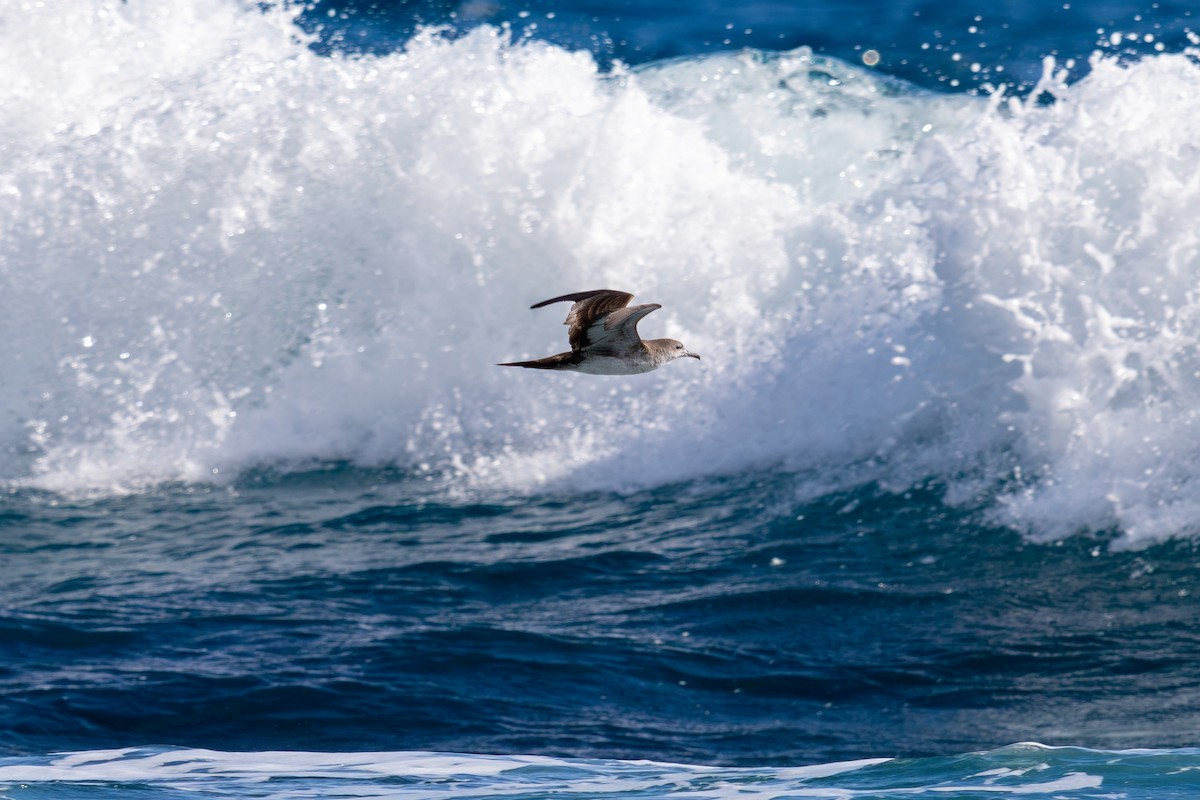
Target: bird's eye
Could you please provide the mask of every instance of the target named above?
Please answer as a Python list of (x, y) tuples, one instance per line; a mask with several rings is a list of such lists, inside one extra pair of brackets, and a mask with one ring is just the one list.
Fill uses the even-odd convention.
[(680, 344), (676, 346), (676, 349), (683, 349), (683, 346)]

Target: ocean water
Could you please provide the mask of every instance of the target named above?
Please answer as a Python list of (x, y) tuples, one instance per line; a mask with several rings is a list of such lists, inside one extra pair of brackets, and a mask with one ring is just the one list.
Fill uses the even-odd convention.
[[(955, 797), (1200, 798), (1200, 224), (1200, 34), (1186, 4), (666, 3), (315, 3), (0, 0), (0, 567), (0, 797)], [(704, 359), (615, 379), (500, 369), (495, 363), (564, 350), (563, 306), (528, 310), (545, 297), (607, 286), (662, 305), (641, 331), (681, 339)]]

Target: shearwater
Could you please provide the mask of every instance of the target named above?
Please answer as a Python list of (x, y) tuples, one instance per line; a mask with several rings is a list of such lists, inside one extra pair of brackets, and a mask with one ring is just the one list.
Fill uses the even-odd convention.
[(532, 309), (563, 301), (574, 302), (563, 324), (569, 325), (568, 334), (571, 351), (534, 360), (504, 363), (499, 365), (541, 369), (576, 371), (595, 375), (628, 375), (649, 372), (677, 358), (686, 357), (701, 358), (675, 339), (642, 340), (637, 330), (637, 324), (643, 317), (662, 306), (658, 304), (646, 304), (627, 307), (634, 295), (625, 292), (603, 289), (563, 295), (534, 304)]

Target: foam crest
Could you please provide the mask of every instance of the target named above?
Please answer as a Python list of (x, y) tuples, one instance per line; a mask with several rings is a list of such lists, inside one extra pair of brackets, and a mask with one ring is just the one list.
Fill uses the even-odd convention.
[[(377, 58), (316, 57), (282, 11), (204, 0), (182, 9), (113, 3), (44, 5), (26, 19), (18, 2), (0, 2), (0, 58), (6, 74), (0, 125), (11, 145), (0, 172), (0, 273), (9, 311), (2, 319), (0, 473), (7, 482), (64, 491), (123, 490), (175, 480), (206, 480), (250, 467), (339, 459), (412, 468), (464, 491), (623, 489), (772, 466), (795, 471), (802, 494), (874, 480), (896, 489), (936, 479), (952, 502), (973, 504), (1039, 538), (1115, 529), (1131, 544), (1192, 532), (1200, 511), (1187, 489), (1195, 478), (1200, 380), (1197, 232), (1187, 213), (1200, 199), (1189, 105), (1197, 68), (1189, 54), (1163, 54), (1125, 65), (1097, 57), (1087, 77), (1069, 86), (1052, 64), (1031, 100), (935, 95), (809, 52), (725, 54), (600, 75), (590, 57), (485, 27), (454, 41), (425, 30), (401, 52)], [(501, 370), (493, 363), (564, 350), (563, 306), (527, 311), (531, 303), (559, 293), (604, 287), (626, 289), (665, 307), (641, 323), (645, 335), (678, 337), (705, 357), (628, 380)]]

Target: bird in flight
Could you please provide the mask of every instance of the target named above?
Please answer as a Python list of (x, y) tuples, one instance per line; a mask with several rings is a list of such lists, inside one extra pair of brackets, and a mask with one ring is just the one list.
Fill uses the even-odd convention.
[(594, 290), (560, 296), (534, 304), (532, 309), (563, 301), (573, 301), (566, 320), (571, 351), (534, 360), (504, 363), (499, 365), (540, 369), (573, 371), (599, 375), (629, 375), (649, 372), (677, 358), (688, 357), (700, 359), (698, 354), (688, 351), (681, 342), (673, 339), (641, 340), (636, 326), (643, 317), (661, 307), (660, 303), (628, 306), (633, 294), (611, 290)]

